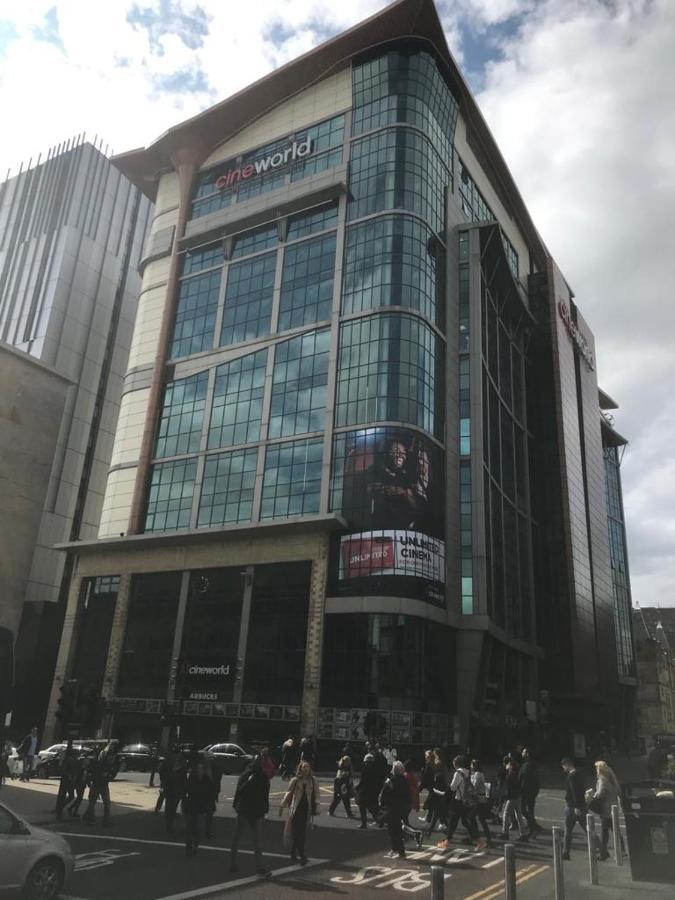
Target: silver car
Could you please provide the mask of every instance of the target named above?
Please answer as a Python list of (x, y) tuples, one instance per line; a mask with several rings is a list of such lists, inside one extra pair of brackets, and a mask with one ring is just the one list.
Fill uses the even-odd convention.
[(55, 898), (73, 872), (74, 861), (69, 845), (61, 836), (29, 824), (0, 802), (0, 897), (8, 896), (22, 892), (21, 896), (33, 900), (51, 900)]

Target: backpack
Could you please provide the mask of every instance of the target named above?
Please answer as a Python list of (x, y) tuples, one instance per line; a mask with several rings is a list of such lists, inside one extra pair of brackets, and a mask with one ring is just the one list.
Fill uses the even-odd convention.
[(470, 810), (476, 809), (478, 805), (478, 798), (470, 776), (469, 777), (462, 775), (464, 782), (464, 788), (463, 805)]

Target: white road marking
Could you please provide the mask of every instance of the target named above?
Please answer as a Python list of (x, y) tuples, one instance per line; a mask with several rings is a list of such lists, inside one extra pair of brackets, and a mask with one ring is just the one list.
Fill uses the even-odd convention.
[[(255, 875), (222, 883), (162, 897), (156, 900), (190, 900), (194, 898), (206, 897), (216, 892), (227, 892), (240, 887), (251, 884), (268, 882), (270, 878), (263, 876)], [(328, 861), (324, 859), (310, 859), (305, 866), (295, 864), (270, 871), (270, 877), (273, 878), (322, 864)]]
[(499, 857), (481, 866), (484, 869), (488, 869), (500, 864), (504, 862), (503, 858)]
[[(159, 846), (180, 847), (184, 846), (183, 842), (173, 841), (166, 841), (154, 840), (116, 836), (111, 834), (101, 834), (62, 832), (57, 833), (65, 837), (89, 838), (94, 840), (115, 841)], [(200, 844), (199, 850), (202, 851), (230, 852), (230, 848)], [(264, 851), (263, 856), (282, 858), (288, 858), (288, 854), (283, 854)], [(254, 850), (248, 850), (241, 849), (237, 852), (244, 854), (249, 855), (254, 855)]]

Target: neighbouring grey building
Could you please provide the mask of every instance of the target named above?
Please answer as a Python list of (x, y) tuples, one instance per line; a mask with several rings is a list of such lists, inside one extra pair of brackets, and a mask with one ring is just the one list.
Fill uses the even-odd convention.
[[(26, 404), (37, 403), (32, 411), (27, 405), (15, 409), (20, 416), (34, 414), (41, 457), (48, 447), (51, 458), (45, 486), (35, 484), (29, 523), (18, 516), (14, 524), (23, 545), (17, 552), (17, 571), (6, 573), (14, 587), (2, 599), (3, 607), (22, 608), (16, 645), (17, 685), (14, 720), (19, 729), (42, 719), (57, 650), (71, 563), (52, 546), (59, 541), (93, 538), (97, 532), (141, 282), (137, 272), (152, 204), (93, 144), (77, 139), (50, 152), (47, 160), (31, 165), (0, 185), (0, 340), (38, 360), (58, 378), (69, 381), (61, 413), (56, 401), (45, 410), (50, 391), (26, 393)], [(4, 351), (0, 360), (0, 391), (9, 392), (19, 356)], [(55, 411), (59, 411), (59, 428), (52, 441), (49, 433)], [(44, 419), (44, 433), (39, 437), (39, 420)], [(26, 577), (18, 577), (19, 558)], [(40, 493), (39, 517), (34, 506)], [(12, 400), (2, 395), (3, 408)]]

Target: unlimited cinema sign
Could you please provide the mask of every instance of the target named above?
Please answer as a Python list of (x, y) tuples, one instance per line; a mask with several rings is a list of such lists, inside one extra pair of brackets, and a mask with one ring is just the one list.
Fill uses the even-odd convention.
[(230, 170), (218, 177), (215, 183), (217, 189), (222, 190), (233, 185), (239, 181), (247, 180), (255, 176), (259, 176), (287, 165), (292, 162), (310, 155), (313, 149), (313, 141), (309, 139), (301, 141), (294, 141), (283, 151), (278, 151), (263, 158)]

